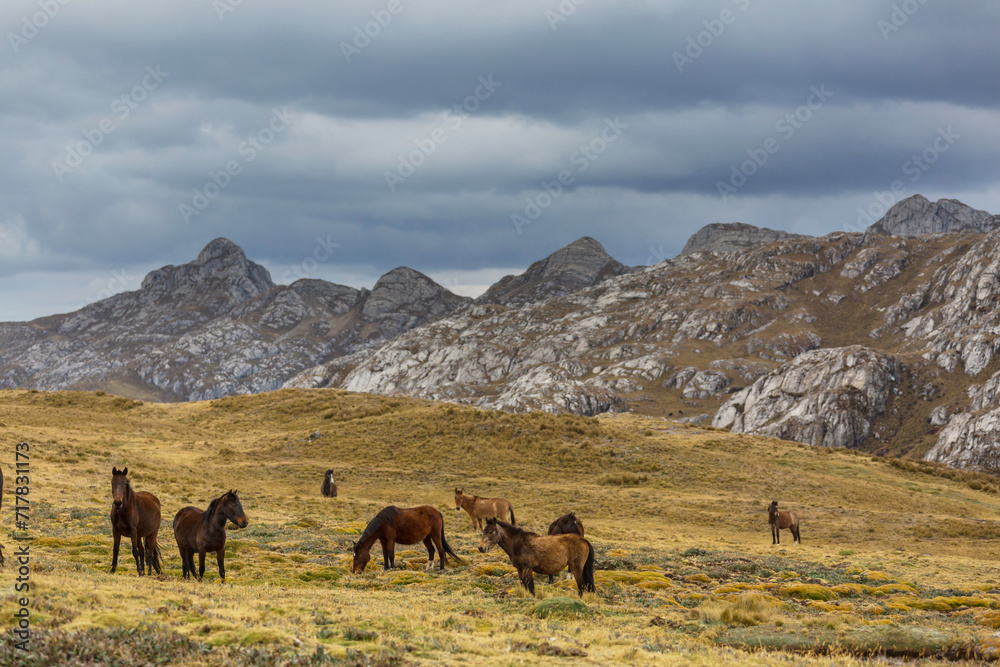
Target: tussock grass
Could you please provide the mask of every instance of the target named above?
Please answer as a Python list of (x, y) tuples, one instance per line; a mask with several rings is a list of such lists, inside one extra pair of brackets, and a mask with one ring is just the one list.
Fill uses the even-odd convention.
[[(102, 393), (0, 391), (0, 432), (4, 441), (32, 443), (33, 617), (38, 661), (79, 648), (80, 665), (101, 654), (131, 665), (154, 661), (154, 652), (181, 664), (402, 664), (427, 662), (493, 664), (571, 657), (599, 664), (855, 664), (849, 654), (872, 652), (861, 629), (900, 628), (899, 645), (915, 642), (908, 627), (926, 627), (947, 638), (944, 655), (960, 644), (986, 655), (1000, 602), (1000, 546), (975, 534), (991, 535), (1000, 499), (965, 480), (847, 452), (694, 428), (675, 429), (662, 420), (625, 415), (591, 418), (543, 414), (513, 415), (407, 399), (310, 390), (235, 397), (194, 404), (124, 403)], [(538, 615), (539, 606), (579, 606), (575, 582), (536, 576), (537, 599), (527, 595), (503, 552), (477, 553), (478, 536), (452, 502), (453, 486), (512, 500), (519, 523), (544, 534), (550, 520), (572, 509), (584, 522), (595, 549), (597, 592), (584, 595), (581, 611)], [(467, 563), (426, 572), (423, 546), (398, 548), (396, 571), (382, 572), (378, 545), (363, 576), (350, 574), (351, 545), (376, 511), (387, 505), (431, 504), (443, 512), (448, 542)], [(110, 575), (110, 468), (129, 466), (134, 488), (156, 492), (164, 509), (160, 541), (166, 575), (139, 579), (125, 548), (116, 575)], [(251, 525), (228, 533), (226, 585), (219, 584), (213, 557), (207, 558), (205, 582), (183, 581), (170, 527), (174, 512), (189, 503), (201, 507), (229, 488), (238, 488)], [(764, 508), (773, 499), (800, 513), (804, 543), (772, 546)], [(0, 617), (15, 611), (12, 571), (0, 571)], [(341, 494), (336, 500), (319, 497), (322, 474), (333, 467)], [(11, 664), (10, 634), (0, 641), (0, 664)], [(809, 655), (746, 652), (762, 646)], [(830, 591), (829, 597), (791, 594), (811, 590)], [(14, 503), (8, 483), (5, 509)]]

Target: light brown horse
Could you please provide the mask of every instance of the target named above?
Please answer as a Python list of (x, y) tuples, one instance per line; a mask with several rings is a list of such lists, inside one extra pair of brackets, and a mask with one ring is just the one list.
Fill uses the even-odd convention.
[(531, 594), (535, 594), (533, 573), (552, 575), (558, 574), (563, 568), (569, 567), (577, 583), (579, 595), (583, 596), (584, 591), (595, 591), (594, 574), (594, 549), (586, 539), (576, 534), (547, 535), (543, 536), (522, 529), (497, 519), (491, 518), (486, 520), (479, 548), (480, 552), (485, 553), (494, 545), (498, 545), (509, 556), (519, 575), (522, 584)]
[(491, 518), (499, 518), (504, 519), (509, 515), (511, 524), (516, 524), (513, 508), (510, 502), (503, 498), (483, 498), (476, 496), (469, 496), (464, 494), (462, 489), (455, 488), (455, 497), (456, 510), (464, 509), (470, 516), (472, 523), (472, 529), (477, 532), (482, 530), (484, 520)]
[(128, 471), (127, 467), (120, 471), (113, 466), (112, 477), (112, 499), (111, 520), (114, 543), (111, 573), (116, 571), (118, 563), (120, 543), (123, 534), (131, 539), (133, 555), (140, 577), (147, 573), (151, 575), (154, 568), (157, 574), (161, 573), (159, 548), (157, 538), (161, 523), (160, 501), (152, 493), (133, 490), (127, 477)]
[(249, 524), (236, 491), (231, 490), (212, 501), (206, 511), (189, 505), (177, 512), (173, 521), (173, 530), (182, 560), (183, 577), (187, 579), (195, 572), (193, 556), (196, 551), (199, 555), (199, 568), (197, 578), (200, 582), (204, 576), (206, 555), (208, 551), (216, 551), (220, 579), (225, 582), (225, 572), (224, 559), (227, 521), (231, 521), (240, 528), (244, 528)]
[(768, 509), (769, 523), (771, 527), (772, 537), (772, 544), (780, 544), (780, 529), (789, 529), (793, 536), (793, 545), (796, 540), (801, 544), (799, 524), (799, 519), (797, 515), (794, 511), (782, 511), (777, 509), (777, 501), (775, 500), (770, 505)]
[(440, 555), (440, 569), (444, 570), (446, 562), (446, 552), (462, 563), (462, 559), (456, 555), (446, 541), (443, 530), (443, 517), (436, 508), (427, 505), (411, 508), (385, 507), (370, 521), (358, 541), (352, 545), (353, 558), (352, 573), (361, 574), (370, 560), (370, 550), (375, 541), (379, 541), (382, 549), (384, 570), (395, 568), (394, 554), (395, 544), (412, 545), (422, 541), (428, 551), (428, 570), (434, 565), (435, 545)]

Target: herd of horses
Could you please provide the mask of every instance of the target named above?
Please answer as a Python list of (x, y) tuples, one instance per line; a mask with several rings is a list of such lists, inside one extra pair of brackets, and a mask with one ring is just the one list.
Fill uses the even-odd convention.
[[(551, 584), (555, 575), (567, 568), (575, 580), (579, 595), (595, 591), (594, 571), (595, 553), (592, 544), (585, 538), (583, 525), (573, 512), (561, 516), (551, 523), (545, 536), (517, 527), (513, 506), (505, 498), (484, 498), (466, 495), (462, 489), (455, 488), (455, 507), (469, 514), (473, 530), (482, 533), (478, 550), (483, 554), (496, 545), (507, 554), (523, 586), (534, 596), (534, 573), (548, 575)], [(361, 574), (371, 559), (370, 550), (377, 540), (381, 545), (384, 570), (395, 568), (395, 546), (423, 543), (428, 552), (427, 569), (433, 568), (437, 553), (440, 569), (445, 569), (448, 554), (459, 562), (465, 562), (450, 547), (445, 537), (442, 513), (431, 505), (409, 508), (386, 506), (370, 520), (359, 538), (352, 546), (352, 573)], [(132, 490), (127, 467), (120, 471), (113, 466), (111, 519), (114, 542), (111, 574), (117, 570), (121, 536), (129, 536), (139, 576), (162, 572), (158, 535), (161, 522), (160, 502), (153, 493)], [(220, 580), (225, 581), (225, 557), (226, 527), (230, 522), (241, 528), (249, 524), (236, 491), (230, 490), (210, 502), (206, 510), (190, 506), (179, 509), (173, 520), (172, 527), (181, 558), (184, 579), (195, 576), (194, 553), (199, 555), (198, 581), (204, 577), (206, 556), (210, 552), (216, 552)], [(801, 542), (798, 517), (795, 512), (778, 510), (776, 500), (767, 508), (773, 544), (780, 544), (779, 529), (790, 529), (794, 541)], [(323, 497), (337, 496), (332, 470), (327, 470), (321, 489)]]

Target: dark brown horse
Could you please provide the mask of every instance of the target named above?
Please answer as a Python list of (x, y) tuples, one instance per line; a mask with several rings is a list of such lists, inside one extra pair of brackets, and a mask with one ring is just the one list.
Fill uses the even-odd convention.
[(777, 501), (775, 500), (770, 505), (768, 509), (769, 523), (771, 527), (772, 537), (772, 544), (780, 544), (780, 529), (789, 529), (793, 536), (793, 545), (796, 540), (801, 544), (799, 524), (799, 519), (797, 515), (794, 511), (782, 511), (777, 509)]
[(471, 518), (473, 530), (481, 531), (484, 520), (490, 518), (505, 518), (509, 515), (511, 524), (516, 524), (513, 508), (510, 502), (503, 498), (483, 498), (476, 496), (465, 495), (462, 489), (455, 488), (455, 498), (456, 510), (464, 509)]
[(182, 560), (183, 578), (188, 578), (195, 573), (193, 556), (196, 551), (199, 555), (198, 581), (202, 580), (205, 570), (206, 552), (216, 551), (220, 579), (225, 582), (225, 572), (224, 559), (227, 521), (231, 521), (240, 528), (244, 528), (249, 524), (236, 491), (231, 490), (212, 501), (205, 511), (192, 506), (185, 507), (178, 511), (173, 521), (173, 529)]
[(161, 523), (160, 501), (151, 493), (133, 490), (127, 477), (128, 471), (127, 467), (120, 471), (113, 466), (112, 477), (112, 499), (111, 520), (114, 543), (112, 564), (110, 572), (114, 573), (117, 569), (121, 539), (124, 534), (130, 538), (132, 546), (132, 554), (135, 560), (139, 575), (152, 574), (154, 567), (157, 574), (161, 574), (160, 555), (157, 538)]
[[(551, 523), (548, 529), (548, 535), (571, 534), (577, 534), (581, 537), (584, 537), (584, 528), (582, 524), (576, 516), (574, 511), (561, 516)], [(554, 575), (549, 575), (549, 583), (552, 584), (554, 579)]]
[(440, 556), (440, 569), (444, 569), (446, 562), (446, 552), (462, 563), (462, 559), (456, 555), (446, 541), (443, 530), (443, 517), (437, 509), (427, 505), (410, 508), (401, 508), (389, 506), (379, 511), (369, 523), (358, 541), (353, 544), (353, 558), (352, 573), (361, 574), (370, 560), (370, 550), (375, 541), (380, 541), (385, 571), (395, 567), (394, 556), (395, 544), (412, 545), (422, 541), (428, 551), (428, 569), (433, 566), (436, 546)]
[(333, 477), (333, 469), (328, 469), (325, 474), (321, 488), (321, 492), (324, 497), (337, 497), (337, 486)]
[(478, 551), (485, 553), (493, 544), (498, 545), (509, 556), (519, 575), (522, 584), (531, 594), (535, 594), (533, 573), (552, 575), (558, 574), (563, 568), (569, 567), (575, 579), (581, 598), (585, 590), (595, 592), (594, 573), (594, 551), (592, 545), (584, 538), (576, 534), (549, 535), (543, 536), (522, 529), (497, 519), (487, 519)]

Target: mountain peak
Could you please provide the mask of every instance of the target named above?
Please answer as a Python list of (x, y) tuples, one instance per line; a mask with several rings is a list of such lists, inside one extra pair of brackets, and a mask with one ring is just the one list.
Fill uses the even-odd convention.
[(793, 234), (784, 231), (761, 228), (746, 223), (734, 222), (732, 223), (713, 223), (703, 227), (690, 237), (682, 250), (681, 255), (707, 251), (725, 253), (744, 249), (758, 245), (788, 239), (803, 238), (803, 235)]
[(1000, 216), (995, 216), (985, 211), (974, 209), (955, 199), (941, 199), (936, 202), (931, 202), (919, 193), (895, 203), (879, 221), (870, 226), (866, 231), (877, 234), (900, 236), (935, 233), (955, 233), (967, 230), (984, 232), (1000, 227)]
[(196, 261), (200, 263), (205, 263), (214, 260), (231, 257), (240, 260), (246, 260), (245, 254), (241, 247), (227, 238), (219, 237), (207, 244), (199, 254)]
[(606, 278), (628, 272), (629, 268), (623, 265), (608, 254), (602, 244), (590, 237), (583, 237), (534, 263), (523, 274), (506, 276), (492, 286), (477, 299), (477, 303), (496, 303), (511, 306), (517, 306), (551, 297), (569, 294), (602, 281)]

